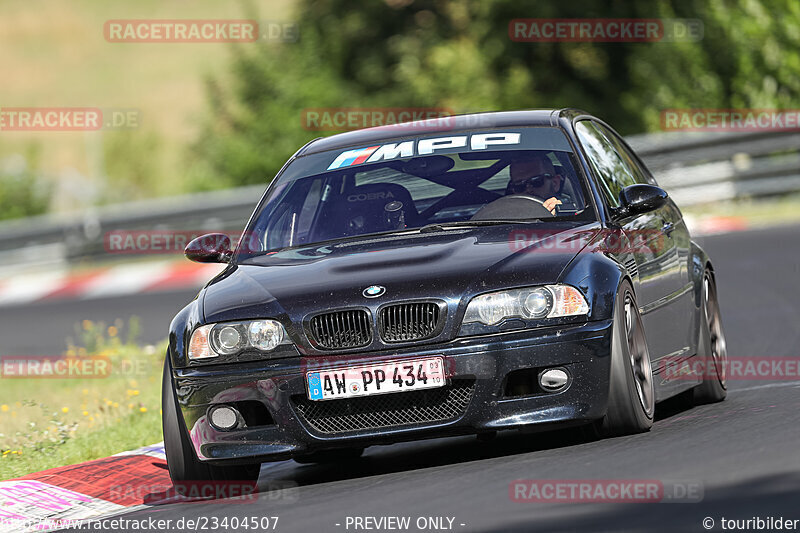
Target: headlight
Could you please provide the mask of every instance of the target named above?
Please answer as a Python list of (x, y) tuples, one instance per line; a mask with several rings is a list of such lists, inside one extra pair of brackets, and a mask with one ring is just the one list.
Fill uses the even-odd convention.
[(195, 360), (213, 358), (222, 355), (232, 355), (248, 350), (252, 351), (269, 352), (275, 349), (278, 345), (289, 343), (285, 330), (281, 323), (273, 320), (255, 320), (243, 322), (235, 322), (205, 325), (197, 328), (192, 335), (188, 351), (189, 359)]
[(508, 290), (484, 294), (474, 298), (469, 302), (463, 323), (479, 322), (485, 325), (495, 325), (508, 318), (539, 319), (588, 314), (589, 308), (584, 296), (575, 288), (567, 285), (550, 285), (548, 286)]
[(285, 332), (283, 327), (279, 322), (268, 320), (266, 321), (254, 321), (249, 324), (248, 329), (248, 339), (251, 346), (263, 351), (270, 351), (283, 342), (285, 338)]

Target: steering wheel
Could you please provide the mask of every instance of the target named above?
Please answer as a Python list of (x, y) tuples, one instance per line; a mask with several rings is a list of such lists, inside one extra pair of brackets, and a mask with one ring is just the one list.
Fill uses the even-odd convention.
[(548, 210), (544, 206), (542, 201), (534, 197), (523, 195), (511, 195), (502, 197), (484, 206), (469, 219), (474, 221), (485, 220), (508, 220), (538, 218), (547, 218), (555, 216)]

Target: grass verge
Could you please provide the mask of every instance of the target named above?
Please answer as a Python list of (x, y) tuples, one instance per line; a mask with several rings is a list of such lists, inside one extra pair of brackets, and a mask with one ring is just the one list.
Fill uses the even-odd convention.
[(46, 469), (100, 458), (161, 441), (160, 406), (160, 378), (166, 342), (159, 346), (140, 346), (134, 340), (136, 325), (132, 319), (127, 340), (122, 341), (119, 327), (83, 321), (81, 335), (83, 347), (71, 347), (63, 356), (74, 361), (93, 359), (109, 363), (106, 371), (73, 378), (27, 377), (11, 377), (5, 366), (0, 382), (0, 479), (7, 479)]

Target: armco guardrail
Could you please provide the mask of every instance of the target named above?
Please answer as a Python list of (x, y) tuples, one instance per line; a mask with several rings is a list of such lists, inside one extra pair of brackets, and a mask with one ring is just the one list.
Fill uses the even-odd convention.
[(105, 206), (76, 215), (66, 216), (43, 216), (11, 221), (0, 224), (0, 249), (3, 253), (0, 266), (11, 265), (59, 262), (98, 257), (105, 254), (103, 235), (110, 231), (163, 230), (213, 232), (242, 230), (257, 201), (265, 190), (265, 186), (259, 185), (234, 189)]
[[(629, 137), (628, 141), (680, 206), (745, 197), (756, 197), (800, 191), (800, 132), (714, 133), (688, 133), (670, 132)], [(46, 216), (0, 223), (0, 268), (97, 258), (105, 254), (103, 234), (116, 230), (237, 231), (241, 230), (264, 189), (262, 185), (243, 188), (107, 206), (71, 216)]]
[(627, 139), (655, 175), (660, 185), (665, 187), (679, 205), (688, 205), (746, 197), (756, 197), (783, 194), (800, 190), (800, 132), (755, 132), (751, 133), (665, 133), (636, 136)]

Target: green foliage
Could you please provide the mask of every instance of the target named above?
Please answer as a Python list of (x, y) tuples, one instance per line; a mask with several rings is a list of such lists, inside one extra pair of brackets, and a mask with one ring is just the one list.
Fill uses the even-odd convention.
[[(19, 155), (8, 159), (4, 168), (0, 168), (0, 220), (31, 216), (42, 214), (48, 210), (51, 196), (51, 184), (43, 179), (36, 171), (28, 166), (25, 156)], [(36, 151), (32, 150), (27, 159), (36, 161)]]
[(160, 164), (163, 139), (153, 131), (141, 130), (121, 130), (105, 132), (103, 138), (103, 156), (107, 179), (102, 196), (104, 202), (121, 202), (151, 197), (161, 194), (178, 191), (170, 190), (170, 183), (176, 181), (167, 179), (160, 175), (160, 170), (164, 166)]
[[(800, 98), (800, 4), (792, 0), (670, 0), (630, 3), (606, 1), (548, 3), (507, 0), (391, 0), (357, 3), (347, 0), (302, 0), (297, 7), (300, 42), (281, 45), (263, 43), (254, 48), (240, 47), (235, 52), (233, 88), (209, 80), (211, 115), (194, 153), (202, 161), (193, 168), (198, 187), (207, 188), (267, 182), (294, 151), (318, 134), (302, 129), (301, 112), (308, 107), (444, 107), (460, 113), (542, 107), (581, 107), (607, 120), (624, 134), (658, 129), (663, 109), (693, 107), (797, 107)], [(507, 33), (510, 20), (517, 18), (699, 18), (704, 24), (704, 38), (697, 42), (603, 43), (590, 42), (530, 43), (512, 41)]]
[(303, 108), (335, 106), (347, 100), (348, 85), (338, 78), (331, 68), (317, 52), (324, 47), (316, 34), (310, 31), (300, 41), (282, 50), (272, 44), (258, 45), (254, 53), (241, 48), (236, 49), (234, 62), (235, 84), (229, 96), (213, 79), (208, 81), (211, 106), (211, 114), (207, 121), (204, 134), (195, 147), (193, 159), (199, 158), (201, 163), (193, 168), (192, 180), (197, 189), (211, 189), (239, 185), (263, 183), (276, 172), (289, 156), (303, 144), (317, 135), (303, 129), (300, 117)]

